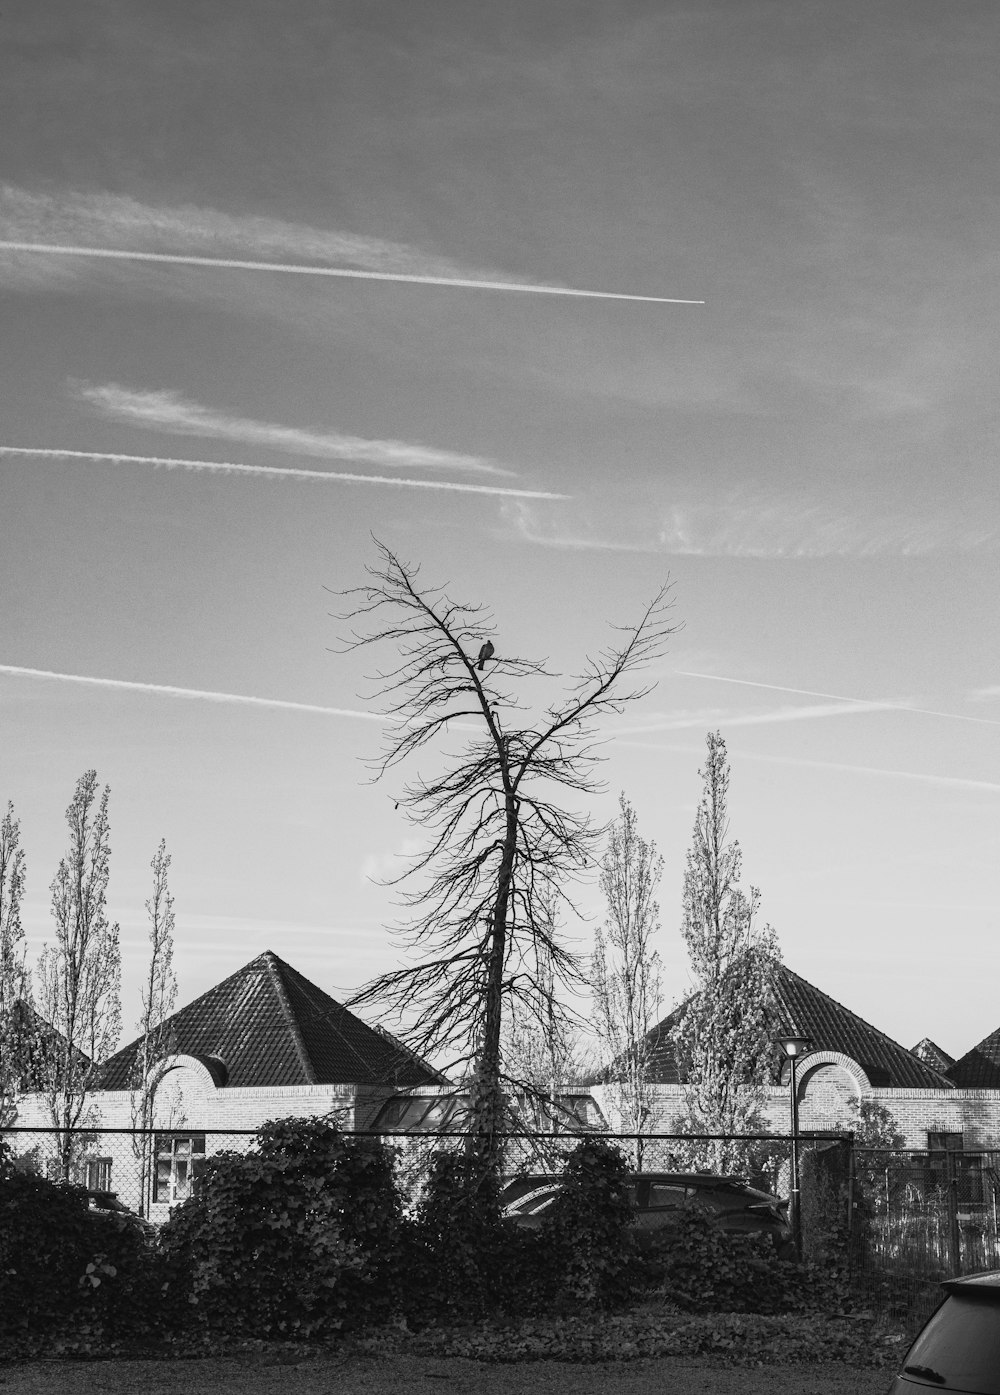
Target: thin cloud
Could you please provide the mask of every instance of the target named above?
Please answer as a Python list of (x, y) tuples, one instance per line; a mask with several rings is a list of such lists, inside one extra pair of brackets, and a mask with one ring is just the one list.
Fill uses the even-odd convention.
[(164, 432), (239, 442), (273, 449), (292, 454), (369, 463), (383, 468), (446, 469), (511, 476), (516, 473), (482, 457), (393, 440), (368, 439), (334, 432), (317, 432), (227, 415), (183, 398), (179, 393), (170, 390), (135, 391), (114, 383), (99, 385), (73, 381), (71, 386), (75, 396), (106, 418)]
[(862, 556), (921, 556), (948, 549), (968, 550), (997, 543), (997, 528), (988, 523), (972, 525), (959, 518), (861, 515), (832, 501), (776, 496), (754, 496), (740, 490), (708, 501), (672, 504), (658, 525), (649, 521), (650, 507), (645, 505), (642, 516), (626, 517), (619, 536), (608, 536), (606, 518), (597, 523), (587, 518), (514, 506), (504, 512), (509, 530), (521, 541), (556, 549), (705, 557), (731, 557), (773, 561)]
[(1000, 685), (993, 685), (981, 688), (972, 691), (969, 695), (970, 701), (991, 701), (1000, 699)]
[[(901, 780), (939, 787), (992, 792), (1000, 791), (1000, 783), (973, 779), (835, 762), (827, 762), (797, 757), (786, 757), (741, 751), (740, 760), (855, 774)], [(650, 742), (624, 737), (620, 743), (628, 748), (687, 755), (703, 754), (703, 749), (657, 742)]]
[(976, 717), (968, 715), (921, 708), (909, 702), (891, 701), (873, 702), (867, 699), (807, 690), (713, 674), (681, 670), (674, 670), (678, 675), (692, 678), (753, 687), (769, 691), (782, 692), (805, 696), (827, 698), (837, 702), (859, 706), (866, 710), (872, 710), (880, 708), (979, 724), (1000, 725), (1000, 720)]
[(614, 730), (614, 737), (634, 734), (643, 735), (663, 731), (702, 729), (713, 724), (729, 727), (760, 725), (846, 716), (895, 709), (897, 705), (890, 702), (854, 700), (850, 702), (838, 700), (820, 705), (786, 706), (764, 712), (731, 715), (712, 710), (675, 718), (652, 720), (647, 724)]
[(101, 463), (149, 465), (158, 468), (203, 471), (220, 474), (349, 483), (464, 493), (469, 494), (549, 500), (565, 499), (570, 496), (544, 491), (521, 490), (506, 487), (469, 484), (447, 481), (387, 477), (337, 471), (324, 471), (293, 467), (277, 467), (228, 462), (51, 448), (0, 446), (0, 457), (13, 456), (52, 460), (77, 460)]
[(381, 714), (360, 710), (326, 706), (240, 694), (222, 692), (59, 672), (12, 665), (0, 664), (0, 673), (13, 677), (52, 681), (115, 690), (194, 700), (220, 704), (292, 711), (327, 716), (333, 716), (387, 723), (390, 719)]
[(253, 216), (234, 217), (219, 211), (187, 205), (170, 208), (149, 206), (127, 197), (69, 192), (57, 198), (6, 185), (0, 187), (0, 250), (12, 258), (4, 269), (10, 279), (31, 279), (33, 271), (22, 266), (23, 257), (90, 262), (130, 262), (407, 283), (478, 290), (669, 304), (702, 305), (705, 301), (653, 295), (611, 292), (537, 283), (492, 270), (466, 267), (404, 244)]

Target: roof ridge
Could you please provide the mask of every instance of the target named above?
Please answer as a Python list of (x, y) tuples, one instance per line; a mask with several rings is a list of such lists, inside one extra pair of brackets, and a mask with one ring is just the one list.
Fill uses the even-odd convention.
[(283, 977), (283, 971), (292, 968), (271, 951), (265, 951), (259, 958), (264, 960), (270, 981), (274, 990), (291, 1035), (307, 1084), (317, 1084), (317, 1077), (298, 1021), (291, 1007)]
[[(384, 1029), (373, 1027), (342, 1004), (291, 966), (287, 966), (296, 980), (299, 991), (313, 1009), (317, 1020), (322, 1020), (328, 1028), (335, 1032), (343, 1048), (364, 1068), (368, 1068), (368, 1062), (356, 1043), (341, 1025), (343, 1018), (349, 1018), (375, 1034), (392, 1050), (397, 1057), (410, 1059), (424, 1069), (429, 1069), (393, 1035)], [(314, 993), (319, 993), (326, 1003), (317, 1003), (314, 998)]]

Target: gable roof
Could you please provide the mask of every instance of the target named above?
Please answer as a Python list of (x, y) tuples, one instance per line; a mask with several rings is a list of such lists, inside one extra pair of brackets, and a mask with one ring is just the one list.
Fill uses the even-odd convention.
[[(439, 1083), (445, 1079), (384, 1029), (370, 1027), (271, 951), (266, 951), (165, 1021), (163, 1027), (172, 1052), (206, 1058), (217, 1079), (234, 1088), (316, 1084), (413, 1085)], [(142, 1038), (121, 1049), (105, 1064), (99, 1088), (110, 1090), (130, 1088), (131, 1073)]]
[[(776, 1004), (774, 1034), (794, 1033), (809, 1037), (812, 1051), (834, 1051), (846, 1055), (863, 1067), (873, 1086), (951, 1089), (955, 1082), (874, 1027), (779, 962), (776, 966), (775, 983)], [(679, 1083), (679, 1077), (671, 1039), (683, 1009), (683, 1004), (662, 1020), (646, 1038), (653, 1044), (650, 1080), (657, 1083)]]
[[(9, 1052), (15, 1061), (15, 1076), (19, 1077), (19, 1090), (27, 1093), (41, 1091), (48, 1077), (47, 1060), (61, 1059), (66, 1048), (66, 1037), (35, 1009), (31, 1002), (23, 998), (17, 998), (9, 1010), (9, 1017), (0, 1024), (0, 1049)], [(74, 1046), (72, 1054), (78, 1070), (85, 1076), (93, 1069), (93, 1061), (81, 1050)]]
[(911, 1049), (914, 1055), (940, 1072), (947, 1074), (955, 1063), (955, 1058), (946, 1052), (931, 1039), (926, 1036)]
[(947, 1073), (956, 1086), (967, 1088), (980, 1088), (995, 1089), (1000, 1088), (1000, 1029), (997, 1029), (950, 1066)]

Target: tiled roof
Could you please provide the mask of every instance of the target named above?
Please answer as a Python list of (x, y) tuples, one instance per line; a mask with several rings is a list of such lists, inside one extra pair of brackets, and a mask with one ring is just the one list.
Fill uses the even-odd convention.
[[(260, 1087), (308, 1084), (415, 1085), (436, 1083), (444, 1079), (388, 1032), (370, 1027), (269, 950), (169, 1018), (164, 1025), (174, 1052), (208, 1058), (225, 1069), (212, 1072), (231, 1087)], [(100, 1084), (105, 1089), (129, 1089), (131, 1071), (141, 1039), (135, 1040), (107, 1061)]]
[[(948, 1089), (955, 1083), (954, 1075), (949, 1078), (780, 963), (776, 971), (775, 987), (777, 1003), (773, 1034), (795, 1033), (811, 1038), (811, 1050), (837, 1051), (861, 1064), (873, 1086)], [(678, 1083), (678, 1073), (670, 1038), (682, 1011), (682, 1006), (664, 1018), (648, 1036), (653, 1044), (651, 1079), (659, 1083)], [(776, 1050), (775, 1065), (777, 1071), (779, 1058)]]
[(984, 1039), (950, 1067), (947, 1073), (956, 1086), (966, 1088), (1000, 1089), (1000, 1028)]
[[(43, 1089), (46, 1077), (45, 1056), (52, 1051), (58, 1059), (65, 1049), (66, 1038), (25, 999), (19, 997), (11, 1007), (10, 1039), (14, 1044), (21, 1090), (34, 1091)], [(85, 1074), (90, 1071), (93, 1062), (81, 1049), (74, 1048), (73, 1054), (80, 1070)]]
[(930, 1038), (924, 1037), (912, 1050), (914, 1055), (935, 1069), (946, 1074), (955, 1063), (955, 1059), (942, 1049)]

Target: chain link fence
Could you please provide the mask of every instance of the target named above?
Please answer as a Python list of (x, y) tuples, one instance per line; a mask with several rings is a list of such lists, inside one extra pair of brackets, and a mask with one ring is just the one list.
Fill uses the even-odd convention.
[[(222, 1152), (246, 1152), (253, 1146), (257, 1130), (183, 1130), (148, 1132), (122, 1128), (64, 1130), (13, 1126), (2, 1131), (19, 1167), (58, 1180), (68, 1180), (156, 1222), (166, 1218), (170, 1208), (193, 1194), (206, 1161)], [(617, 1144), (631, 1167), (646, 1172), (723, 1172), (740, 1176), (762, 1190), (787, 1197), (791, 1141), (779, 1136), (617, 1135), (600, 1130), (602, 1138)], [(397, 1172), (406, 1204), (414, 1204), (435, 1152), (463, 1147), (467, 1132), (436, 1129), (421, 1132), (384, 1130), (365, 1135), (383, 1138), (397, 1153)], [(507, 1133), (503, 1138), (502, 1166), (505, 1177), (521, 1173), (557, 1174), (569, 1153), (581, 1137), (594, 1136), (594, 1130)]]
[[(939, 1296), (941, 1279), (1000, 1266), (1000, 1151), (949, 1150), (903, 1151), (855, 1147), (849, 1136), (805, 1134), (798, 1138), (801, 1190), (800, 1221), (803, 1257), (818, 1265), (843, 1262), (845, 1245), (855, 1297), (879, 1316), (912, 1320), (930, 1311)], [(207, 1160), (223, 1152), (245, 1153), (254, 1146), (257, 1130), (140, 1132), (127, 1129), (58, 1130), (12, 1126), (1, 1133), (18, 1167), (87, 1187), (95, 1206), (123, 1207), (157, 1224), (166, 1219), (171, 1208), (194, 1193)], [(647, 1173), (726, 1172), (778, 1197), (789, 1198), (792, 1144), (790, 1136), (699, 1136), (668, 1134), (622, 1135), (582, 1128), (578, 1131), (510, 1133), (503, 1139), (503, 1173), (509, 1177), (521, 1173), (557, 1174), (579, 1138), (595, 1134), (619, 1146), (630, 1167)], [(432, 1129), (425, 1131), (372, 1131), (396, 1151), (398, 1177), (406, 1206), (413, 1208), (435, 1152), (463, 1148), (467, 1132)]]
[(875, 1310), (894, 1316), (929, 1310), (940, 1296), (939, 1283), (946, 1278), (1000, 1267), (1000, 1152), (948, 1149), (905, 1152), (866, 1148), (853, 1149), (851, 1177), (852, 1265), (858, 1284)]

